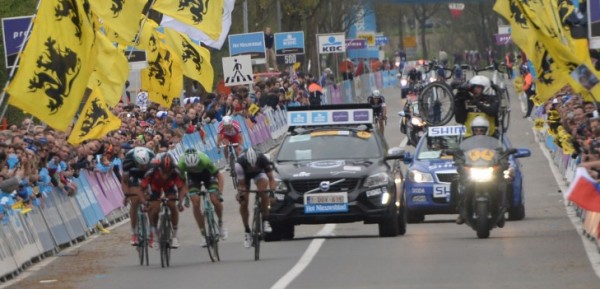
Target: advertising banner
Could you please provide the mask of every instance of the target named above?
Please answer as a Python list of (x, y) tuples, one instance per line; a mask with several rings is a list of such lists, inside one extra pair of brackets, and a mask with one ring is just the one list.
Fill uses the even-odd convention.
[(17, 55), (26, 36), (31, 20), (33, 16), (23, 16), (19, 17), (3, 18), (2, 19), (3, 39), (4, 43), (4, 48), (5, 62), (7, 69), (13, 66), (15, 62)]
[(266, 53), (265, 50), (264, 32), (254, 32), (256, 33), (236, 34), (229, 35), (229, 48), (230, 56), (246, 55), (250, 55), (254, 59), (265, 58)]
[(600, 0), (587, 0), (588, 6), (587, 10), (589, 14), (589, 37), (590, 41), (589, 45), (591, 49), (596, 49), (600, 48)]
[(283, 55), (296, 54), (305, 54), (305, 50), (304, 31), (298, 31), (294, 32), (274, 33), (274, 40), (275, 52), (277, 56)]
[(317, 34), (317, 42), (318, 50), (319, 54), (340, 53), (344, 53), (346, 49), (345, 40), (345, 35), (342, 33), (337, 33), (333, 34)]

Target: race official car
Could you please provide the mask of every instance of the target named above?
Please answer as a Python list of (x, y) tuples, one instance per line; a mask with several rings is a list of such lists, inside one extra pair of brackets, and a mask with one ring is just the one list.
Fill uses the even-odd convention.
[[(452, 157), (444, 152), (450, 149), (457, 149), (465, 130), (465, 126), (444, 126), (442, 127), (430, 127), (425, 135), (421, 139), (416, 147), (414, 155), (406, 154), (403, 161), (408, 165), (404, 187), (407, 205), (407, 223), (416, 223), (424, 221), (426, 215), (437, 214), (457, 214), (456, 204), (450, 199), (452, 182), (458, 179), (458, 174)], [(513, 155), (509, 159), (511, 169), (505, 172), (505, 178), (513, 180), (508, 189), (509, 206), (508, 215), (508, 220), (522, 220), (525, 216), (525, 211), (522, 184), (523, 177), (517, 157), (527, 156)], [(512, 147), (506, 135), (503, 139), (503, 147), (508, 148)]]
[(271, 203), (270, 220), (274, 232), (264, 236), (267, 241), (294, 238), (294, 225), (356, 222), (360, 221), (366, 224), (379, 224), (379, 236), (390, 236), (403, 235), (406, 230), (405, 200), (402, 194), (401, 185), (403, 178), (401, 171), (402, 159), (405, 153), (399, 148), (388, 149), (386, 141), (378, 131), (373, 129), (373, 112), (369, 104), (320, 106), (318, 109), (302, 107), (289, 108), (287, 115), (289, 132), (274, 155), (273, 163), (276, 173), (277, 186)]

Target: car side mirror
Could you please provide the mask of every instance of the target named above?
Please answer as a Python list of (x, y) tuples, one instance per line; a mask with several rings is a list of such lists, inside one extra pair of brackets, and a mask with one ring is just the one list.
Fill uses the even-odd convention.
[(411, 152), (405, 152), (404, 156), (403, 161), (405, 164), (410, 164), (413, 160), (413, 156), (409, 153)]
[(386, 160), (403, 159), (405, 155), (405, 151), (402, 149), (398, 147), (393, 147), (395, 148), (390, 148), (387, 153), (387, 155), (384, 159)]
[(519, 148), (514, 150), (516, 150), (516, 152), (512, 155), (516, 158), (520, 158), (529, 157), (531, 156), (531, 152), (529, 149), (525, 148)]

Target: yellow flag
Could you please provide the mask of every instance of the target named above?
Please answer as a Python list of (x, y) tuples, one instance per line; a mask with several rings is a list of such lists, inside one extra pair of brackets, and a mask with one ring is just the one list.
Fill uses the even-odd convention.
[(189, 37), (170, 28), (165, 28), (165, 36), (166, 44), (181, 58), (183, 66), (183, 72), (186, 76), (199, 82), (207, 92), (212, 92), (213, 88), (214, 72), (210, 60), (210, 52), (205, 48), (198, 45), (191, 41)]
[(10, 96), (8, 103), (29, 113), (58, 130), (65, 130), (71, 123), (73, 118), (80, 106), (95, 60), (93, 48), (95, 34), (91, 16), (85, 12), (79, 0), (42, 0), (36, 16), (30, 38), (25, 48), (16, 74), (7, 88), (7, 92)]
[(117, 33), (119, 38), (126, 39), (129, 44), (133, 43), (137, 34), (140, 29), (139, 19), (145, 6), (147, 1), (141, 0), (115, 0), (111, 1), (105, 0), (90, 0), (89, 3), (93, 12), (99, 17), (101, 18), (103, 25), (115, 33)]
[(136, 48), (146, 50), (147, 55), (148, 59), (154, 59), (158, 53), (159, 49), (159, 45), (161, 42), (161, 35), (157, 32), (158, 24), (151, 19), (147, 19), (144, 23), (142, 28), (140, 34), (137, 45), (135, 45)]
[(149, 101), (150, 100), (168, 108), (171, 107), (172, 100), (180, 96), (183, 88), (183, 76), (181, 60), (164, 45), (158, 45), (158, 52), (155, 58), (148, 58), (148, 67), (141, 70), (141, 87), (148, 92)]
[(160, 1), (156, 1), (152, 7), (153, 9), (170, 16), (186, 24), (190, 25), (203, 32), (214, 40), (218, 40), (222, 29), (223, 4), (223, 0), (162, 0)]
[(129, 65), (124, 51), (116, 47), (106, 36), (97, 31), (97, 63), (88, 83), (90, 89), (94, 90), (98, 89), (103, 97), (104, 96), (107, 104), (112, 107), (116, 105), (120, 100), (124, 85), (129, 75)]
[(68, 142), (72, 144), (78, 144), (86, 140), (102, 138), (110, 132), (119, 129), (121, 125), (121, 120), (116, 116), (112, 112), (98, 91), (99, 90), (93, 90), (90, 95), (74, 126), (68, 139)]

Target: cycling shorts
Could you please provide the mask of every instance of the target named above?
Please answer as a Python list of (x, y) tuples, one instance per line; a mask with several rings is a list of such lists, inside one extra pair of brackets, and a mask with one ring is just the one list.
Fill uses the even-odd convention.
[(254, 180), (255, 184), (256, 183), (261, 180), (268, 180), (268, 177), (264, 170), (263, 170), (256, 172), (251, 172), (249, 173), (244, 171), (243, 167), (238, 163), (236, 163), (235, 166), (236, 175), (239, 176), (243, 176), (247, 186), (249, 187), (250, 185), (250, 180)]
[(198, 194), (201, 190), (203, 183), (208, 193), (218, 193), (218, 181), (216, 176), (211, 174), (207, 172), (199, 173), (193, 173), (187, 172), (187, 183), (189, 190), (189, 194)]
[[(148, 200), (151, 201), (156, 201), (160, 199), (161, 197), (161, 192), (152, 191)], [(177, 195), (177, 191), (174, 186), (169, 189), (164, 191), (165, 198), (166, 197), (173, 195)]]

